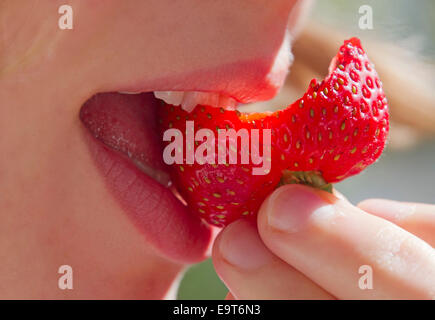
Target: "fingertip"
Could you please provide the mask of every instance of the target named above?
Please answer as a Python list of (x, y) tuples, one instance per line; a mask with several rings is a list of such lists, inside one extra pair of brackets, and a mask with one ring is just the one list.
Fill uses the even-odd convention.
[(381, 200), (382, 199), (370, 198), (372, 199), (367, 199), (360, 201), (357, 205), (360, 209), (364, 210), (373, 206), (377, 201)]
[(416, 205), (411, 203), (401, 202), (392, 200), (382, 199), (368, 199), (360, 202), (357, 206), (361, 209), (369, 213), (388, 220), (390, 221), (397, 222), (409, 216), (414, 214), (416, 211)]
[(261, 236), (263, 236), (264, 231), (270, 229), (277, 231), (288, 233), (293, 233), (304, 227), (308, 219), (314, 214), (320, 215), (320, 213), (327, 214), (333, 211), (332, 207), (335, 202), (339, 200), (336, 196), (325, 191), (302, 185), (294, 184), (290, 184), (281, 187), (274, 191), (265, 201), (259, 210), (258, 219), (258, 228)]
[(340, 192), (335, 188), (333, 188), (333, 192), (334, 196), (341, 200), (343, 200), (349, 202), (347, 198)]

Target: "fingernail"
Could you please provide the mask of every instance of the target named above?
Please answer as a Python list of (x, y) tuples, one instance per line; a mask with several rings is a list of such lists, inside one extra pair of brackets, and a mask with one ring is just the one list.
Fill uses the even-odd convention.
[(228, 263), (240, 269), (246, 269), (246, 270), (259, 268), (271, 262), (273, 258), (273, 256), (267, 249), (261, 240), (254, 225), (250, 222), (241, 220), (233, 223), (224, 230), (219, 245), (219, 250), (223, 258)]
[(276, 190), (268, 200), (268, 203), (266, 207), (268, 224), (274, 228), (289, 233), (297, 232), (304, 227), (309, 219), (324, 219), (335, 215), (335, 210), (333, 205), (318, 195), (312, 188), (300, 185), (286, 185)]
[(379, 215), (391, 221), (398, 221), (403, 219), (415, 213), (416, 209), (416, 206), (412, 204), (397, 201), (380, 199), (373, 199), (365, 201), (361, 204), (362, 209), (368, 212), (371, 212), (376, 215)]

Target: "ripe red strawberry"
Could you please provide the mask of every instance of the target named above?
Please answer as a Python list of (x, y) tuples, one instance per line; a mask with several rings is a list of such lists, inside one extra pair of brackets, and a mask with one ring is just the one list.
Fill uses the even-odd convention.
[(346, 41), (331, 63), (328, 76), (320, 83), (312, 80), (304, 96), (283, 110), (272, 113), (241, 114), (236, 111), (228, 111), (207, 106), (197, 106), (190, 114), (179, 107), (165, 104), (161, 109), (161, 129), (178, 128), (183, 134), (186, 129), (186, 120), (194, 120), (195, 132), (201, 128), (206, 128), (216, 131), (231, 128), (238, 130), (244, 128), (248, 130), (267, 128), (272, 130), (271, 147), (271, 171), (264, 175), (253, 175), (251, 170), (259, 165), (249, 164), (186, 164), (185, 154), (182, 165), (172, 165), (172, 178), (175, 185), (192, 210), (214, 225), (223, 226), (244, 215), (254, 216), (262, 202), (267, 196), (280, 182), (289, 183), (299, 182), (321, 187), (327, 187), (329, 183), (337, 182), (360, 172), (379, 157), (384, 147), (388, 132), (388, 111), (386, 99), (376, 72), (356, 37)]

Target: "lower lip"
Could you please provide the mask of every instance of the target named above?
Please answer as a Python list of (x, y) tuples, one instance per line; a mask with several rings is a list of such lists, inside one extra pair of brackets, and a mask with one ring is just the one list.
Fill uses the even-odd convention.
[(140, 170), (124, 155), (111, 149), (93, 137), (89, 131), (84, 128), (84, 135), (98, 169), (107, 185), (109, 191), (119, 204), (121, 208), (131, 220), (144, 237), (146, 241), (165, 257), (181, 263), (192, 263), (204, 259), (207, 255), (212, 237), (210, 228), (197, 217), (188, 212), (186, 208), (173, 194), (170, 190), (154, 180)]

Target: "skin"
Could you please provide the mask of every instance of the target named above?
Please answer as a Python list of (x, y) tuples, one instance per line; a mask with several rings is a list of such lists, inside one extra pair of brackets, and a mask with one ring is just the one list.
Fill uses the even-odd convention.
[[(230, 290), (229, 299), (435, 299), (435, 205), (407, 203), (378, 199), (365, 200), (355, 207), (341, 195), (328, 193), (300, 185), (287, 185), (278, 189), (266, 199), (260, 210), (257, 224), (240, 220), (226, 227), (214, 242), (213, 259), (216, 270)], [(360, 278), (368, 271), (359, 272), (361, 266), (370, 266), (373, 278), (373, 289), (361, 290)]]
[[(83, 127), (78, 117), (79, 111), (84, 102), (96, 93), (123, 90), (137, 91), (170, 90), (177, 86), (182, 90), (224, 91), (222, 84), (231, 81), (233, 88), (229, 94), (253, 101), (266, 98), (277, 91), (262, 92), (258, 89), (265, 81), (273, 64), (287, 27), (295, 34), (302, 13), (294, 1), (264, 1), (229, 2), (215, 6), (210, 1), (199, 7), (198, 1), (186, 1), (178, 10), (167, 10), (169, 4), (164, 1), (103, 1), (68, 1), (74, 9), (75, 22), (74, 31), (61, 31), (57, 28), (58, 8), (63, 2), (43, 1), (25, 1), (3, 0), (0, 4), (0, 175), (0, 298), (102, 299), (106, 298), (159, 299), (167, 297), (186, 266), (185, 262), (175, 261), (157, 251), (133, 225), (106, 187), (95, 165), (83, 136)], [(334, 228), (303, 234), (308, 239), (317, 234), (337, 247), (338, 253), (346, 254), (346, 261), (322, 261), (309, 246), (291, 248), (292, 241), (267, 228), (266, 217), (275, 210), (268, 208), (269, 199), (260, 211), (258, 228), (238, 222), (247, 238), (264, 250), (263, 255), (272, 259), (273, 267), (264, 266), (256, 284), (252, 282), (252, 272), (231, 268), (224, 259), (219, 245), (231, 232), (233, 224), (223, 231), (214, 245), (213, 258), (218, 272), (236, 298), (326, 298), (330, 297), (349, 298), (358, 296), (350, 282), (337, 289), (321, 281), (322, 277), (306, 270), (310, 265), (331, 264), (326, 270), (342, 270), (363, 262), (350, 245), (357, 240), (338, 236)], [(431, 249), (423, 245), (419, 236), (429, 242), (433, 230), (433, 208), (428, 206), (413, 218), (389, 222), (384, 208), (373, 205), (362, 231), (370, 229), (371, 223), (398, 223), (391, 236), (402, 235), (408, 227), (413, 234), (405, 234), (416, 242), (414, 255), (423, 258), (419, 263), (422, 270), (435, 269)], [(383, 271), (382, 276), (392, 283), (375, 298), (394, 297), (391, 287), (410, 289), (410, 297), (434, 297), (422, 284), (412, 288), (412, 278), (404, 284), (404, 278)], [(64, 264), (72, 265), (75, 274), (74, 290), (58, 290), (58, 267)], [(343, 212), (353, 212), (352, 217), (361, 216), (362, 211), (341, 200)], [(293, 255), (298, 248), (309, 253), (310, 261), (305, 262)], [(360, 221), (353, 218), (347, 223), (360, 225)], [(255, 256), (250, 258), (251, 266), (257, 264)], [(427, 250), (426, 261), (419, 250)], [(188, 15), (201, 18), (185, 20)], [(245, 70), (257, 70), (247, 76)], [(261, 290), (251, 290), (262, 283)], [(346, 274), (350, 277), (354, 271), (349, 269)], [(237, 90), (245, 83), (244, 91)], [(216, 79), (207, 83), (206, 78)]]

